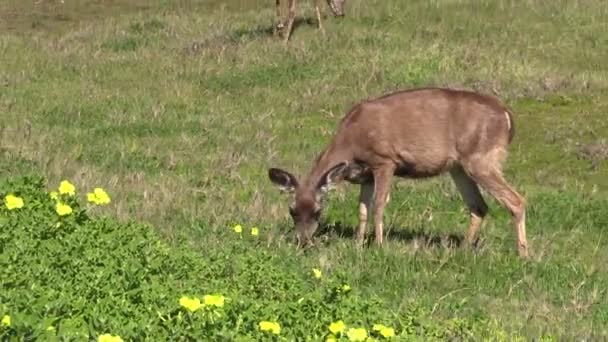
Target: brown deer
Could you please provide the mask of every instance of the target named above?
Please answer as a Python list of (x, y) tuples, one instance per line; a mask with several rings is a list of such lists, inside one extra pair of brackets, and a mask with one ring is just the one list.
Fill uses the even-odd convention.
[(307, 247), (312, 241), (312, 237), (317, 228), (320, 214), (322, 197), (330, 187), (343, 180), (360, 185), (358, 220), (356, 242), (363, 244), (368, 218), (373, 208), (376, 244), (381, 245), (383, 238), (383, 212), (388, 202), (392, 176), (415, 178), (427, 178), (449, 172), (470, 212), (470, 223), (465, 238), (465, 245), (474, 245), (477, 241), (481, 224), (488, 211), (488, 207), (481, 195), (478, 184), (510, 211), (516, 236), (517, 250), (521, 257), (528, 257), (528, 246), (525, 229), (525, 199), (506, 182), (502, 173), (502, 165), (507, 156), (507, 148), (514, 136), (514, 124), (511, 112), (495, 97), (468, 91), (439, 88), (421, 88), (396, 92), (359, 103), (352, 108), (339, 124), (337, 132), (329, 145), (316, 160), (306, 179), (301, 183), (289, 172), (275, 168), (269, 168), (269, 179), (284, 191), (295, 193), (295, 200), (288, 208), (295, 224), (298, 245)]
[[(277, 21), (277, 25), (275, 28), (275, 33), (283, 33), (285, 43), (289, 40), (296, 14), (296, 10), (297, 0), (289, 0), (288, 6), (289, 8), (287, 24), (286, 30), (282, 20), (282, 16), (280, 7), (281, 3), (281, 0), (275, 0), (276, 2), (275, 8)], [(344, 6), (345, 0), (326, 0), (334, 16), (339, 17), (344, 17)], [(320, 9), (322, 0), (315, 0), (315, 9), (318, 21), (318, 29), (324, 32), (321, 20), (321, 14)]]

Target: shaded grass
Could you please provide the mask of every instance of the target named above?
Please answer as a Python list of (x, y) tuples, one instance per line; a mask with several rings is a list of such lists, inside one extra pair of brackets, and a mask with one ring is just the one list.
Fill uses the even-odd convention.
[[(433, 85), (461, 87), (500, 95), (515, 112), (516, 135), (506, 166), (507, 177), (529, 199), (528, 230), (536, 260), (524, 265), (513, 256), (513, 240), (506, 213), (492, 201), (492, 217), (482, 231), (482, 243), (476, 255), (442, 244), (450, 235), (461, 236), (467, 223), (464, 207), (450, 180), (444, 177), (428, 182), (396, 182), (387, 214), (390, 237), (387, 248), (356, 251), (348, 234), (355, 223), (356, 187), (342, 187), (330, 196), (325, 216), (328, 223), (344, 226), (341, 236), (333, 230), (320, 238), (328, 243), (300, 258), (306, 266), (320, 264), (350, 275), (360, 290), (386, 297), (397, 306), (413, 301), (434, 309), (436, 316), (495, 316), (512, 330), (531, 335), (547, 332), (567, 336), (607, 333), (600, 323), (606, 314), (606, 294), (599, 284), (606, 283), (603, 247), (608, 176), (607, 161), (581, 158), (577, 148), (608, 138), (607, 120), (608, 56), (608, 7), (601, 1), (514, 2), (506, 1), (351, 1), (345, 20), (325, 20), (325, 37), (312, 25), (300, 25), (287, 48), (267, 33), (273, 20), (273, 6), (266, 1), (140, 2), (115, 1), (111, 7), (92, 1), (87, 6), (48, 4), (25, 9), (32, 4), (10, 0), (2, 5), (4, 32), (0, 37), (0, 157), (3, 173), (20, 174), (28, 170), (42, 172), (53, 182), (69, 177), (79, 186), (103, 184), (117, 201), (111, 212), (123, 220), (138, 219), (153, 223), (166, 237), (189, 236), (195, 246), (223, 243), (213, 233), (237, 222), (272, 229), (276, 237), (268, 245), (288, 249), (291, 230), (287, 217), (286, 201), (267, 181), (266, 168), (279, 165), (302, 175), (329, 139), (339, 118), (354, 102), (400, 88)], [(299, 12), (304, 19), (314, 15), (306, 1)]]

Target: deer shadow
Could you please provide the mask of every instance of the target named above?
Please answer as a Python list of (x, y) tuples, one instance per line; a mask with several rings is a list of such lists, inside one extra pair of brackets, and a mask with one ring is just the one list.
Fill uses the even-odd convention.
[[(275, 27), (276, 23), (274, 23), (269, 26), (259, 26), (249, 29), (238, 29), (234, 31), (228, 35), (228, 39), (234, 42), (243, 39), (253, 39), (261, 37), (267, 37), (275, 35)], [(293, 24), (292, 29), (291, 36), (293, 36), (295, 31), (301, 26), (304, 25), (311, 26), (316, 28), (318, 25), (316, 18), (309, 17), (307, 18), (296, 17)], [(283, 32), (284, 35), (288, 32)], [(278, 34), (277, 37), (281, 37)]]
[[(243, 41), (249, 41), (265, 37), (274, 37), (281, 40), (283, 36), (278, 33), (275, 29), (276, 22), (271, 25), (269, 26), (258, 26), (247, 29), (238, 29), (232, 32), (215, 36), (199, 42), (194, 42), (182, 49), (185, 54), (197, 54), (203, 49), (211, 47), (216, 47), (230, 45), (236, 45)], [(290, 39), (294, 36), (293, 32), (301, 25), (317, 26), (317, 20), (313, 18), (295, 18)]]
[(294, 21), (292, 29), (292, 35), (300, 26), (305, 25), (310, 26), (316, 28), (318, 28), (318, 21), (316, 18), (310, 17), (303, 18), (301, 17), (296, 17)]
[[(446, 234), (435, 234), (422, 231), (414, 231), (405, 228), (389, 226), (385, 231), (384, 237), (388, 240), (398, 241), (408, 243), (419, 241), (424, 245), (430, 247), (445, 247), (451, 249), (459, 248), (463, 246), (464, 238), (463, 234), (450, 233)], [(341, 222), (337, 222), (330, 224), (320, 224), (319, 235), (329, 235), (333, 233), (343, 238), (355, 239), (355, 235), (356, 227), (342, 224)], [(374, 243), (374, 239), (369, 237), (369, 229), (373, 230), (373, 225), (368, 225), (368, 230), (365, 241), (366, 247)]]
[(250, 40), (255, 38), (273, 36), (275, 32), (274, 24), (269, 26), (258, 26), (253, 28), (247, 29), (238, 29), (227, 35), (228, 40), (233, 41), (231, 42), (236, 42), (242, 39)]

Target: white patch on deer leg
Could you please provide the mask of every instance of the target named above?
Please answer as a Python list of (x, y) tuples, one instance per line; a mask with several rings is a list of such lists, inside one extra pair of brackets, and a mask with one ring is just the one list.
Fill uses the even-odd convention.
[(526, 236), (525, 219), (525, 212), (523, 212), (519, 220), (517, 220), (515, 224), (516, 228), (517, 238), (517, 244), (518, 252), (521, 257), (528, 257), (528, 245)]
[(470, 217), (470, 221), (469, 228), (465, 237), (465, 242), (469, 244), (472, 244), (476, 242), (478, 238), (480, 230), (483, 220), (483, 218), (471, 212)]
[(367, 225), (374, 195), (374, 184), (362, 184), (360, 189), (359, 206), (359, 223), (358, 228), (356, 233), (356, 237), (359, 242), (362, 242), (364, 238)]
[[(383, 243), (383, 213), (385, 206), (388, 202), (390, 196), (388, 192), (384, 197), (384, 201), (380, 200), (379, 204), (382, 208), (381, 210), (377, 211), (377, 216), (375, 216), (375, 239), (377, 244), (380, 245)], [(381, 203), (384, 202), (384, 204)]]
[(357, 230), (356, 234), (356, 238), (359, 243), (363, 241), (365, 234), (368, 218), (368, 209), (365, 203), (361, 202), (359, 204), (359, 208), (358, 217), (359, 221)]

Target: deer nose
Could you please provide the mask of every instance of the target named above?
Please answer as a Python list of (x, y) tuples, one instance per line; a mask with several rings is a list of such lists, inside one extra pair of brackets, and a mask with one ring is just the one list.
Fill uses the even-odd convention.
[(299, 234), (296, 235), (298, 248), (306, 249), (307, 248), (312, 246), (313, 244), (311, 239), (307, 237), (302, 236)]

